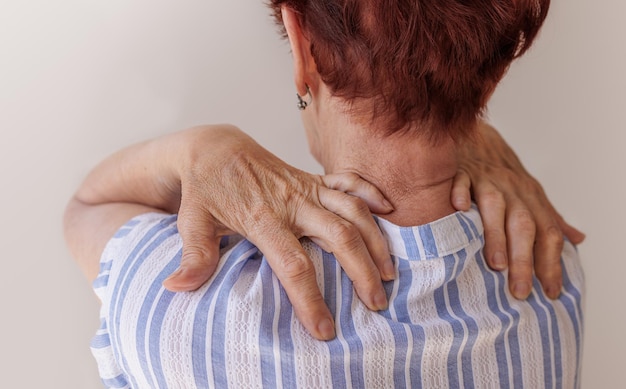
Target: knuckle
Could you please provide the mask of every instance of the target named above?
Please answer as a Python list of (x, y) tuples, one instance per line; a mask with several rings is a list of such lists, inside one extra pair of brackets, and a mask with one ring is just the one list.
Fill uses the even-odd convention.
[(186, 233), (189, 229), (193, 230), (193, 228), (197, 223), (196, 215), (188, 210), (181, 207), (179, 211), (178, 216), (176, 221), (177, 229), (182, 233)]
[(542, 283), (549, 282), (560, 282), (561, 280), (562, 271), (561, 266), (559, 262), (553, 263), (548, 266), (545, 265), (537, 268), (536, 271), (537, 276), (541, 281)]
[(346, 199), (344, 209), (350, 214), (358, 216), (361, 216), (369, 213), (369, 209), (366, 203), (361, 198), (350, 196)]
[(511, 212), (510, 217), (513, 222), (515, 230), (526, 233), (534, 234), (536, 229), (535, 221), (531, 212), (527, 209), (518, 209)]
[(301, 282), (309, 278), (314, 272), (313, 265), (309, 260), (298, 253), (291, 253), (282, 257), (279, 263), (285, 277), (296, 283)]
[(362, 270), (358, 277), (354, 277), (352, 280), (354, 287), (358, 290), (372, 290), (380, 284), (381, 280), (380, 275), (376, 269), (367, 267)]
[(505, 204), (504, 194), (499, 190), (494, 187), (490, 187), (489, 189), (484, 190), (481, 194), (483, 201), (488, 203), (494, 206), (501, 206)]
[(349, 250), (357, 247), (360, 241), (360, 235), (358, 229), (354, 226), (348, 222), (342, 219), (339, 219), (332, 222), (328, 225), (328, 231), (329, 235), (333, 237), (344, 248)]
[(511, 179), (512, 182), (515, 182), (515, 186), (517, 187), (523, 191), (523, 193), (536, 193), (537, 189), (537, 186), (533, 180), (526, 177), (522, 178), (521, 180), (519, 176), (512, 178)]
[(558, 246), (563, 244), (563, 234), (560, 228), (556, 225), (550, 225), (543, 233), (544, 239), (548, 244)]
[(360, 176), (355, 173), (351, 172), (345, 172), (347, 173), (343, 173), (343, 177), (349, 185), (350, 187), (354, 188), (361, 180)]
[(524, 181), (530, 189), (531, 187), (533, 191), (534, 191), (539, 194), (544, 194), (544, 191), (542, 186), (540, 182), (535, 178), (531, 176), (527, 176), (525, 181), (524, 179)]
[(511, 263), (511, 268), (516, 270), (513, 272), (521, 277), (527, 278), (532, 276), (532, 270), (534, 262), (532, 255), (513, 255)]
[(484, 233), (487, 238), (487, 243), (491, 243), (492, 246), (498, 245), (502, 245), (506, 246), (506, 234), (504, 230), (504, 225), (500, 226), (488, 225), (486, 220), (482, 222), (485, 224), (484, 229)]
[(250, 210), (246, 219), (245, 223), (241, 223), (246, 227), (247, 232), (252, 235), (257, 235), (263, 231), (265, 231), (273, 225), (276, 225), (276, 218), (273, 210), (269, 207), (264, 205), (259, 205)]
[(183, 253), (181, 259), (181, 264), (184, 264), (186, 266), (191, 266), (198, 265), (209, 266), (213, 265), (217, 260), (208, 247), (199, 244), (193, 243), (183, 244), (183, 245)]

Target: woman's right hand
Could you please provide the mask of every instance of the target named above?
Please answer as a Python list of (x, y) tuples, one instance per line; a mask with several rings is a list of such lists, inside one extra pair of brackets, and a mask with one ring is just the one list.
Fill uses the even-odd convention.
[(298, 240), (306, 235), (325, 250), (334, 253), (342, 267), (353, 282), (360, 299), (372, 310), (386, 309), (387, 299), (381, 281), (393, 279), (395, 272), (386, 244), (369, 210), (384, 215), (393, 209), (375, 187), (354, 174), (340, 174), (321, 177), (307, 173), (288, 165), (263, 148), (247, 135), (234, 127), (227, 126), (197, 127), (180, 134), (177, 139), (185, 141), (178, 149), (181, 160), (169, 165), (179, 166), (180, 185), (171, 185), (171, 199), (180, 198), (180, 204), (171, 204), (170, 211), (178, 212), (178, 228), (183, 241), (183, 254), (180, 266), (163, 284), (171, 291), (188, 291), (197, 289), (213, 274), (220, 258), (219, 245), (220, 237), (236, 231), (256, 245), (264, 255), (283, 286), (301, 323), (318, 339), (329, 339), (335, 336), (333, 319), (320, 294), (313, 265)]

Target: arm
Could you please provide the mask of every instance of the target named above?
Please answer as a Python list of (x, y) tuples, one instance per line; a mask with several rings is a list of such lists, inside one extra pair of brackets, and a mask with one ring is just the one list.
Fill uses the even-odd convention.
[[(184, 131), (129, 147), (106, 159), (89, 174), (68, 206), (65, 217), (65, 232), (70, 249), (89, 278), (93, 279), (97, 273), (100, 254), (107, 242), (118, 228), (133, 216), (150, 211), (173, 213), (179, 212), (178, 228), (185, 243), (181, 268), (166, 281), (165, 286), (171, 290), (191, 290), (200, 286), (213, 272), (218, 260), (219, 237), (236, 231), (253, 241), (264, 253), (287, 293), (301, 322), (316, 338), (327, 339), (334, 336), (332, 318), (318, 290), (312, 265), (298, 241), (301, 236), (309, 236), (326, 250), (334, 252), (342, 266), (353, 281), (360, 298), (372, 309), (382, 309), (387, 305), (381, 279), (393, 279), (393, 273), (388, 270), (391, 262), (385, 243), (367, 207), (384, 214), (390, 210), (383, 197), (374, 187), (351, 175), (321, 177), (311, 175), (289, 166), (258, 145), (248, 136), (232, 126), (207, 126)], [(358, 193), (364, 200), (348, 195), (344, 191)]]

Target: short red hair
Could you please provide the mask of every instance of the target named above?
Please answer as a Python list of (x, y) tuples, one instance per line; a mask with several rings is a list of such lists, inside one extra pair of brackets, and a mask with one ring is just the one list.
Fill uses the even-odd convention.
[(286, 5), (298, 14), (305, 33), (311, 42), (313, 56), (322, 79), (335, 95), (350, 101), (355, 112), (371, 112), (371, 123), (388, 132), (402, 129), (416, 123), (429, 137), (437, 139), (444, 135), (459, 139), (471, 133), (491, 94), (512, 61), (527, 50), (536, 36), (547, 14), (551, 0), (270, 0), (270, 6), (278, 24), (282, 26), (281, 6)]

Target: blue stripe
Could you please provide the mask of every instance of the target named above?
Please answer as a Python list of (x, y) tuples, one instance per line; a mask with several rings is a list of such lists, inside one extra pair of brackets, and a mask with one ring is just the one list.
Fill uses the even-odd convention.
[(457, 218), (461, 218), (466, 221), (473, 233), (472, 236), (468, 235), (468, 240), (470, 241), (482, 235), (479, 233), (478, 229), (473, 220), (466, 215), (462, 213), (457, 213)]
[(552, 367), (552, 352), (550, 344), (551, 343), (550, 336), (548, 331), (547, 324), (549, 322), (550, 318), (545, 312), (537, 297), (538, 292), (535, 289), (527, 299), (527, 301), (533, 309), (537, 317), (540, 334), (543, 359), (544, 383), (545, 388), (552, 388), (553, 384)]
[[(551, 360), (550, 371), (553, 363), (555, 376), (552, 378), (557, 388), (562, 388), (562, 365), (561, 346), (557, 315), (555, 311), (554, 306), (548, 299), (543, 292), (540, 282), (537, 278), (533, 278), (534, 291), (531, 296), (532, 299), (537, 298), (548, 311), (549, 313), (546, 320), (542, 321), (542, 326), (551, 326), (552, 334), (551, 343), (548, 339), (551, 350), (551, 354), (555, 357)], [(544, 365), (545, 367), (547, 362), (544, 358)], [(546, 334), (550, 333), (546, 329)]]
[[(394, 388), (406, 388), (406, 376), (407, 372), (403, 375), (395, 373), (405, 371), (408, 347), (408, 338), (405, 327), (394, 320), (391, 314), (391, 307), (396, 314), (397, 321), (400, 322), (400, 316), (408, 317), (408, 311), (406, 308), (406, 296), (412, 281), (412, 276), (410, 272), (403, 271), (403, 267), (402, 263), (407, 263), (407, 261), (403, 261), (392, 255), (392, 260), (397, 263), (398, 269), (398, 276), (395, 282), (391, 281), (383, 283), (386, 293), (390, 298), (389, 303), (390, 309), (379, 312), (381, 316), (385, 317), (392, 333), (395, 344), (394, 352)], [(398, 295), (392, 296), (393, 290), (396, 283), (398, 283)]]
[[(141, 220), (138, 218), (134, 218), (130, 220), (125, 224), (125, 227), (133, 227), (141, 223)], [(166, 216), (164, 213), (162, 216)]]
[(421, 258), (420, 254), (416, 239), (412, 228), (400, 228), (400, 233), (404, 243), (407, 253), (409, 260), (416, 260)]
[[(517, 323), (513, 326), (513, 322), (505, 310), (500, 310), (495, 293), (490, 292), (499, 290), (496, 286), (497, 275), (492, 271), (488, 269), (480, 251), (477, 255), (477, 264), (481, 271), (486, 291), (487, 303), (490, 311), (496, 315), (501, 323), (501, 329), (495, 340), (494, 348), (497, 362), (500, 387), (504, 388), (509, 386), (509, 367), (507, 359), (506, 344), (505, 336), (507, 332), (513, 330), (515, 334), (515, 339), (517, 339)], [(518, 354), (516, 359), (513, 355), (511, 345), (509, 346), (511, 357), (513, 363), (521, 361)], [(521, 366), (515, 366), (513, 372), (519, 372), (519, 377), (521, 380)], [(504, 285), (504, 279), (500, 276), (499, 285)]]
[[(211, 283), (205, 292), (197, 306), (194, 317), (192, 347), (194, 377), (196, 385), (202, 388), (211, 386), (216, 386), (217, 379), (223, 379), (225, 388), (224, 359), (224, 348), (223, 332), (221, 333), (214, 328), (212, 335), (212, 341), (220, 337), (223, 339), (219, 342), (221, 348), (216, 347), (213, 343), (211, 350), (211, 367), (213, 371), (215, 382), (211, 383), (208, 382), (208, 373), (207, 352), (206, 347), (208, 314), (211, 305), (216, 295), (220, 290), (224, 281), (229, 275), (231, 268), (239, 262), (240, 257), (257, 251), (255, 247), (248, 241), (241, 241), (228, 256), (223, 266), (215, 275)], [(216, 304), (216, 312), (220, 305), (224, 305), (228, 302), (223, 301), (223, 304)], [(218, 321), (220, 318), (216, 315), (210, 319)], [(220, 377), (216, 369), (223, 373)], [(222, 332), (224, 326), (222, 316)]]
[(141, 222), (141, 220), (137, 218), (134, 218), (127, 222), (114, 234), (113, 239), (119, 239), (124, 237), (128, 235), (133, 229), (133, 228)]
[(146, 355), (146, 334), (148, 326), (148, 319), (150, 316), (150, 311), (152, 307), (152, 304), (156, 298), (161, 288), (159, 287), (155, 288), (153, 283), (143, 299), (143, 302), (139, 311), (139, 314), (137, 322), (137, 328), (135, 331), (135, 340), (137, 353), (137, 357), (146, 380), (151, 388), (155, 387), (154, 382), (150, 373), (150, 369), (148, 365), (148, 355)]
[(453, 317), (448, 310), (445, 297), (449, 294), (448, 288), (448, 284), (455, 274), (455, 270), (456, 260), (453, 255), (444, 256), (445, 272), (445, 279), (444, 284), (433, 292), (434, 296), (435, 304), (439, 317), (449, 324), (452, 329), (454, 334), (451, 346), (448, 351), (447, 366), (448, 380), (448, 385), (454, 388), (459, 387), (459, 377), (458, 372), (457, 355), (459, 351), (461, 342), (466, 334), (459, 320)]
[(521, 349), (519, 341), (519, 336), (518, 332), (521, 319), (520, 313), (514, 308), (510, 304), (505, 290), (508, 286), (502, 273), (497, 273), (497, 277), (499, 281), (500, 289), (496, 292), (500, 294), (501, 303), (505, 313), (508, 312), (513, 318), (512, 326), (509, 326), (506, 330), (505, 334), (508, 335), (507, 338), (509, 346), (509, 353), (511, 357), (511, 370), (513, 373), (513, 382), (514, 388), (523, 388), (523, 375)]
[[(177, 267), (180, 262), (180, 256), (183, 251), (179, 251), (153, 281), (142, 300), (142, 304), (139, 312), (135, 336), (136, 348), (139, 361), (147, 381), (150, 387), (156, 387), (153, 380), (148, 359), (152, 363), (152, 367), (160, 366), (160, 360), (155, 361), (153, 357), (148, 355), (148, 351), (146, 347), (146, 335), (149, 335), (152, 342), (156, 341), (156, 345), (149, 344), (151, 349), (155, 346), (159, 346), (160, 339), (154, 337), (155, 333), (160, 334), (160, 328), (163, 317), (167, 309), (167, 305), (164, 305), (160, 300), (153, 314), (153, 318), (150, 317), (155, 301), (160, 295), (163, 290), (162, 283), (168, 275), (172, 273)], [(169, 294), (168, 305), (173, 293), (166, 291), (165, 295)]]
[[(398, 264), (398, 277), (395, 282), (398, 283), (398, 293), (390, 303), (394, 308), (396, 315), (396, 321), (392, 318), (389, 309), (379, 313), (387, 319), (390, 327), (393, 334), (396, 346), (395, 350), (394, 367), (394, 388), (406, 388), (406, 375), (409, 375), (411, 388), (422, 388), (422, 360), (425, 347), (425, 335), (423, 327), (417, 323), (412, 323), (408, 307), (408, 294), (411, 289), (413, 281), (413, 273), (409, 261), (393, 257)], [(384, 283), (388, 296), (392, 292), (394, 281)], [(408, 342), (407, 330), (411, 333), (413, 339), (410, 346)], [(406, 371), (406, 359), (409, 352), (409, 371)], [(405, 374), (398, 374), (403, 371)]]
[(132, 230), (132, 228), (127, 228), (126, 226), (121, 228), (114, 234), (113, 239), (119, 239), (124, 237), (128, 235)]
[[(151, 363), (151, 367), (156, 379), (157, 387), (162, 388), (167, 388), (166, 381), (163, 371), (161, 357), (160, 353), (161, 349), (161, 335), (163, 322), (169, 306), (175, 295), (175, 293), (165, 290), (162, 285), (163, 281), (176, 270), (182, 257), (182, 250), (179, 250), (160, 273), (154, 282), (149, 293), (151, 295), (153, 290), (162, 292), (160, 297), (155, 307), (150, 325), (149, 338), (149, 355)], [(141, 339), (145, 339), (145, 334), (141, 333)], [(140, 347), (138, 342), (138, 350), (144, 350)], [(150, 306), (146, 305), (149, 309), (152, 305), (150, 302)], [(150, 374), (147, 370), (146, 374)]]
[(426, 255), (426, 258), (438, 258), (439, 256), (436, 242), (432, 232), (431, 226), (427, 224), (428, 225), (419, 226), (418, 229)]
[(262, 299), (261, 324), (259, 330), (259, 341), (261, 364), (261, 372), (263, 385), (267, 387), (277, 388), (276, 375), (276, 371), (274, 353), (274, 342), (280, 342), (280, 340), (274, 338), (273, 325), (275, 315), (279, 315), (280, 311), (276, 311), (274, 295), (273, 274), (272, 269), (266, 261), (262, 261), (261, 265), (258, 271), (262, 288)]
[(109, 337), (108, 331), (107, 333), (99, 334), (93, 337), (90, 344), (90, 347), (94, 349), (103, 349), (109, 347), (111, 344), (110, 335)]
[(94, 349), (100, 349), (108, 347), (111, 343), (110, 336), (107, 326), (107, 322), (106, 318), (100, 318), (100, 326), (95, 336), (91, 339), (90, 347)]
[[(212, 343), (212, 347), (210, 351), (212, 368), (214, 373), (215, 387), (226, 389), (229, 386), (228, 381), (226, 365), (226, 340), (225, 336), (226, 332), (226, 319), (230, 302), (229, 298), (232, 291), (230, 286), (234, 285), (239, 277), (240, 270), (246, 263), (242, 258), (231, 266), (224, 279), (224, 285), (228, 285), (228, 287), (220, 287), (216, 297), (217, 304), (215, 306), (213, 318), (213, 329), (211, 335)], [(256, 248), (250, 248), (256, 252)], [(237, 254), (234, 258), (240, 258)], [(250, 253), (249, 249), (247, 257)], [(244, 245), (250, 247), (249, 245)]]
[(94, 281), (92, 285), (93, 288), (96, 289), (107, 287), (109, 279), (109, 274), (105, 274), (97, 277)]
[[(580, 291), (572, 283), (568, 273), (569, 271), (564, 262), (563, 258), (561, 258), (561, 262), (563, 270), (563, 285), (564, 291), (561, 295), (560, 299), (566, 308), (574, 329), (576, 340), (576, 364), (577, 368), (575, 378), (575, 388), (580, 386), (579, 368), (581, 365), (581, 355), (583, 324), (579, 319), (575, 313), (579, 311), (582, 316), (582, 297)], [(573, 296), (573, 300), (567, 295), (569, 294)]]
[(461, 353), (461, 358), (463, 377), (463, 384), (467, 387), (474, 387), (473, 376), (473, 370), (471, 354), (479, 332), (477, 323), (471, 316), (466, 313), (462, 306), (459, 295), (457, 280), (462, 271), (465, 267), (467, 256), (465, 249), (461, 249), (458, 253), (459, 260), (458, 269), (454, 278), (448, 285), (449, 300), (451, 308), (455, 315), (463, 321), (467, 328), (467, 341)]
[(287, 294), (281, 286), (280, 291), (280, 306), (281, 306), (278, 324), (280, 345), (280, 353), (282, 376), (282, 381), (283, 387), (295, 387), (297, 382), (295, 366), (295, 358), (292, 337), (292, 322), (293, 310)]
[[(337, 313), (336, 296), (337, 292), (335, 287), (336, 283), (336, 267), (339, 266), (335, 258), (331, 254), (324, 251), (322, 255), (324, 274), (324, 295), (325, 301), (333, 317), (337, 318)], [(343, 366), (344, 353), (341, 341), (336, 337), (335, 339), (325, 342), (329, 349), (331, 372), (331, 378), (334, 388), (347, 388), (346, 378), (343, 369), (333, 368), (336, 366)]]
[(128, 386), (128, 383), (126, 379), (123, 374), (111, 379), (102, 379), (102, 381), (105, 387), (110, 388), (124, 388)]
[(341, 312), (341, 327), (342, 333), (348, 345), (350, 362), (351, 384), (352, 387), (361, 388), (365, 387), (364, 373), (362, 364), (363, 360), (363, 346), (359, 336), (355, 329), (352, 317), (352, 307), (354, 295), (354, 289), (351, 281), (343, 270), (341, 273), (342, 305)]
[(100, 262), (100, 273), (104, 273), (110, 271), (112, 267), (114, 261), (113, 260), (110, 260), (106, 261)]
[(456, 216), (460, 226), (462, 227), (465, 234), (468, 240), (468, 241), (472, 241), (474, 239), (474, 235), (471, 231), (476, 229), (474, 228), (476, 227), (472, 226), (473, 227), (470, 231), (470, 226), (467, 224), (473, 224), (469, 219), (460, 213), (456, 213)]

